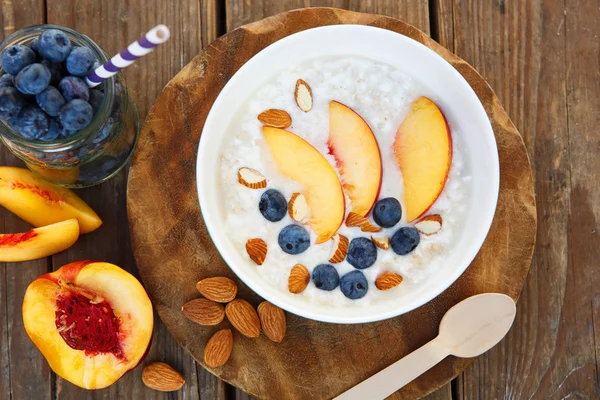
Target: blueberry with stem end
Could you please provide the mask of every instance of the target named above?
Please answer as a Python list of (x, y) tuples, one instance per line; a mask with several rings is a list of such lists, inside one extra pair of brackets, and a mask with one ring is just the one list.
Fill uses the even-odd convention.
[(29, 47), (21, 45), (13, 45), (4, 50), (0, 56), (0, 63), (3, 70), (12, 75), (16, 75), (25, 67), (35, 62), (35, 54)]
[(380, 200), (376, 203), (373, 209), (373, 218), (376, 223), (380, 226), (386, 228), (390, 228), (396, 225), (400, 220), (402, 216), (402, 211), (400, 203), (398, 200), (392, 197), (388, 197)]
[(259, 210), (264, 217), (268, 220), (272, 222), (277, 222), (284, 218), (287, 213), (287, 202), (284, 196), (278, 191), (274, 189), (269, 189), (261, 195), (259, 203)]
[(65, 61), (71, 51), (72, 48), (70, 40), (65, 33), (57, 29), (47, 29), (40, 35), (38, 43), (38, 53), (44, 58), (52, 62), (61, 62)]
[(278, 242), (281, 248), (285, 253), (293, 255), (299, 254), (307, 250), (310, 245), (310, 236), (308, 232), (304, 227), (297, 225), (288, 225), (282, 229), (278, 237)]
[(67, 70), (71, 75), (78, 76), (84, 76), (88, 74), (93, 68), (96, 60), (92, 52), (89, 48), (85, 47), (75, 47), (68, 56), (66, 62), (66, 66)]
[(394, 252), (399, 255), (405, 255), (415, 250), (415, 248), (419, 245), (420, 241), (420, 235), (417, 229), (411, 226), (407, 226), (401, 228), (394, 234), (390, 240), (390, 244)]
[(79, 99), (83, 100), (87, 102), (89, 99), (89, 90), (87, 84), (80, 78), (73, 76), (66, 76), (59, 82), (58, 88), (62, 94), (66, 101), (70, 101), (74, 99)]
[(377, 249), (371, 240), (363, 237), (353, 238), (349, 245), (346, 260), (353, 266), (358, 269), (365, 269), (373, 265), (377, 258)]
[(15, 77), (14, 80), (15, 86), (22, 94), (35, 95), (41, 92), (48, 87), (51, 79), (51, 74), (48, 68), (43, 65), (38, 63), (34, 63), (29, 65), (21, 70)]
[(77, 131), (87, 126), (90, 122), (93, 116), (93, 111), (91, 106), (87, 102), (80, 99), (73, 99), (64, 106), (62, 108), (60, 112), (60, 121), (65, 129)]
[(363, 297), (367, 294), (368, 290), (368, 284), (366, 279), (364, 275), (361, 271), (355, 270), (343, 275), (340, 279), (340, 289), (345, 296), (350, 299), (354, 300), (359, 299)]
[(339, 275), (336, 269), (330, 264), (320, 264), (313, 270), (312, 274), (312, 278), (313, 282), (318, 289), (326, 291), (331, 291), (335, 289), (339, 284)]

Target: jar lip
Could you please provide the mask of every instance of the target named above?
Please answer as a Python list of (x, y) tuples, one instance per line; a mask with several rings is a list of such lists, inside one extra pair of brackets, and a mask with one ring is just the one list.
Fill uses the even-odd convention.
[[(103, 99), (100, 107), (86, 127), (78, 131), (75, 135), (62, 139), (51, 141), (42, 141), (26, 139), (17, 133), (8, 125), (7, 121), (0, 120), (0, 134), (9, 138), (9, 140), (28, 147), (48, 151), (64, 151), (69, 149), (73, 145), (87, 138), (94, 133), (108, 120), (114, 103), (115, 87), (115, 75), (105, 80), (105, 86)], [(75, 31), (66, 27), (50, 24), (41, 24), (27, 27), (19, 30), (6, 37), (0, 44), (0, 53), (7, 47), (16, 44), (28, 43), (44, 31), (48, 29), (55, 29), (60, 30), (69, 35), (70, 39), (81, 42), (92, 51), (100, 64), (104, 64), (109, 60), (105, 52), (90, 38), (86, 35)]]

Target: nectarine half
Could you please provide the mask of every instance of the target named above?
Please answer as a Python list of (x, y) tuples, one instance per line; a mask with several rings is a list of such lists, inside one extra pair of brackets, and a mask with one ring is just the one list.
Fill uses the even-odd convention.
[(151, 340), (154, 325), (152, 305), (144, 289), (138, 280), (123, 269), (108, 263), (89, 261), (81, 261), (66, 265), (54, 272), (43, 275), (30, 284), (25, 294), (22, 310), (25, 330), (34, 343), (42, 353), (55, 373), (69, 382), (86, 389), (98, 389), (106, 387), (117, 381), (124, 374), (138, 365), (145, 355)]

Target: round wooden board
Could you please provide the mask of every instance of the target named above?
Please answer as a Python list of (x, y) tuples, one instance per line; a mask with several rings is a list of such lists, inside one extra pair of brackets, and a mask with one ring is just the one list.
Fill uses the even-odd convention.
[[(521, 137), (485, 80), (468, 64), (442, 47), (421, 31), (397, 19), (328, 8), (313, 8), (287, 12), (237, 29), (217, 40), (185, 67), (165, 88), (148, 115), (129, 176), (128, 208), (134, 253), (143, 282), (162, 320), (179, 343), (203, 366), (204, 345), (219, 327), (202, 327), (187, 320), (180, 311), (184, 303), (199, 296), (193, 283), (205, 277), (220, 275), (229, 276), (238, 282), (240, 296), (257, 306), (261, 299), (241, 282), (221, 259), (207, 232), (199, 210), (195, 181), (195, 163), (200, 135), (206, 117), (215, 99), (229, 78), (248, 60), (261, 49), (290, 34), (318, 26), (337, 24), (364, 24), (389, 29), (417, 40), (435, 51), (451, 63), (467, 80), (480, 98), (491, 120), (498, 146), (501, 166), (500, 195), (494, 222), (485, 243), (471, 266), (449, 289), (429, 303), (406, 315), (381, 322), (357, 325), (339, 325), (315, 322), (288, 313), (288, 333), (280, 345), (263, 338), (249, 339), (235, 333), (233, 355), (226, 365), (211, 372), (256, 397), (274, 399), (320, 399), (331, 398), (365, 379), (434, 338), (442, 316), (451, 306), (472, 295), (485, 292), (506, 293), (516, 300), (521, 292), (530, 264), (536, 234), (536, 211), (531, 166)], [(403, 397), (418, 398), (435, 390), (448, 382), (473, 361), (450, 357), (401, 390)]]

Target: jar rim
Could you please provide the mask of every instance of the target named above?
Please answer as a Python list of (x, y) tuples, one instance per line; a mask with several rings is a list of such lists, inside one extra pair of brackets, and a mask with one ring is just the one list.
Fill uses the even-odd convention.
[[(43, 141), (27, 139), (18, 134), (10, 127), (6, 121), (0, 120), (0, 134), (6, 137), (10, 140), (24, 146), (34, 149), (55, 152), (68, 150), (73, 145), (86, 140), (92, 134), (99, 131), (98, 128), (108, 121), (114, 103), (115, 85), (115, 75), (105, 80), (105, 86), (103, 99), (99, 109), (95, 114), (89, 124), (72, 136), (52, 141)], [(92, 51), (100, 64), (104, 64), (109, 60), (105, 52), (90, 38), (86, 35), (75, 31), (66, 27), (50, 24), (40, 24), (27, 27), (19, 30), (6, 37), (0, 44), (0, 53), (7, 47), (12, 45), (25, 43), (33, 39), (47, 29), (56, 29), (64, 32), (77, 41), (81, 42)]]

